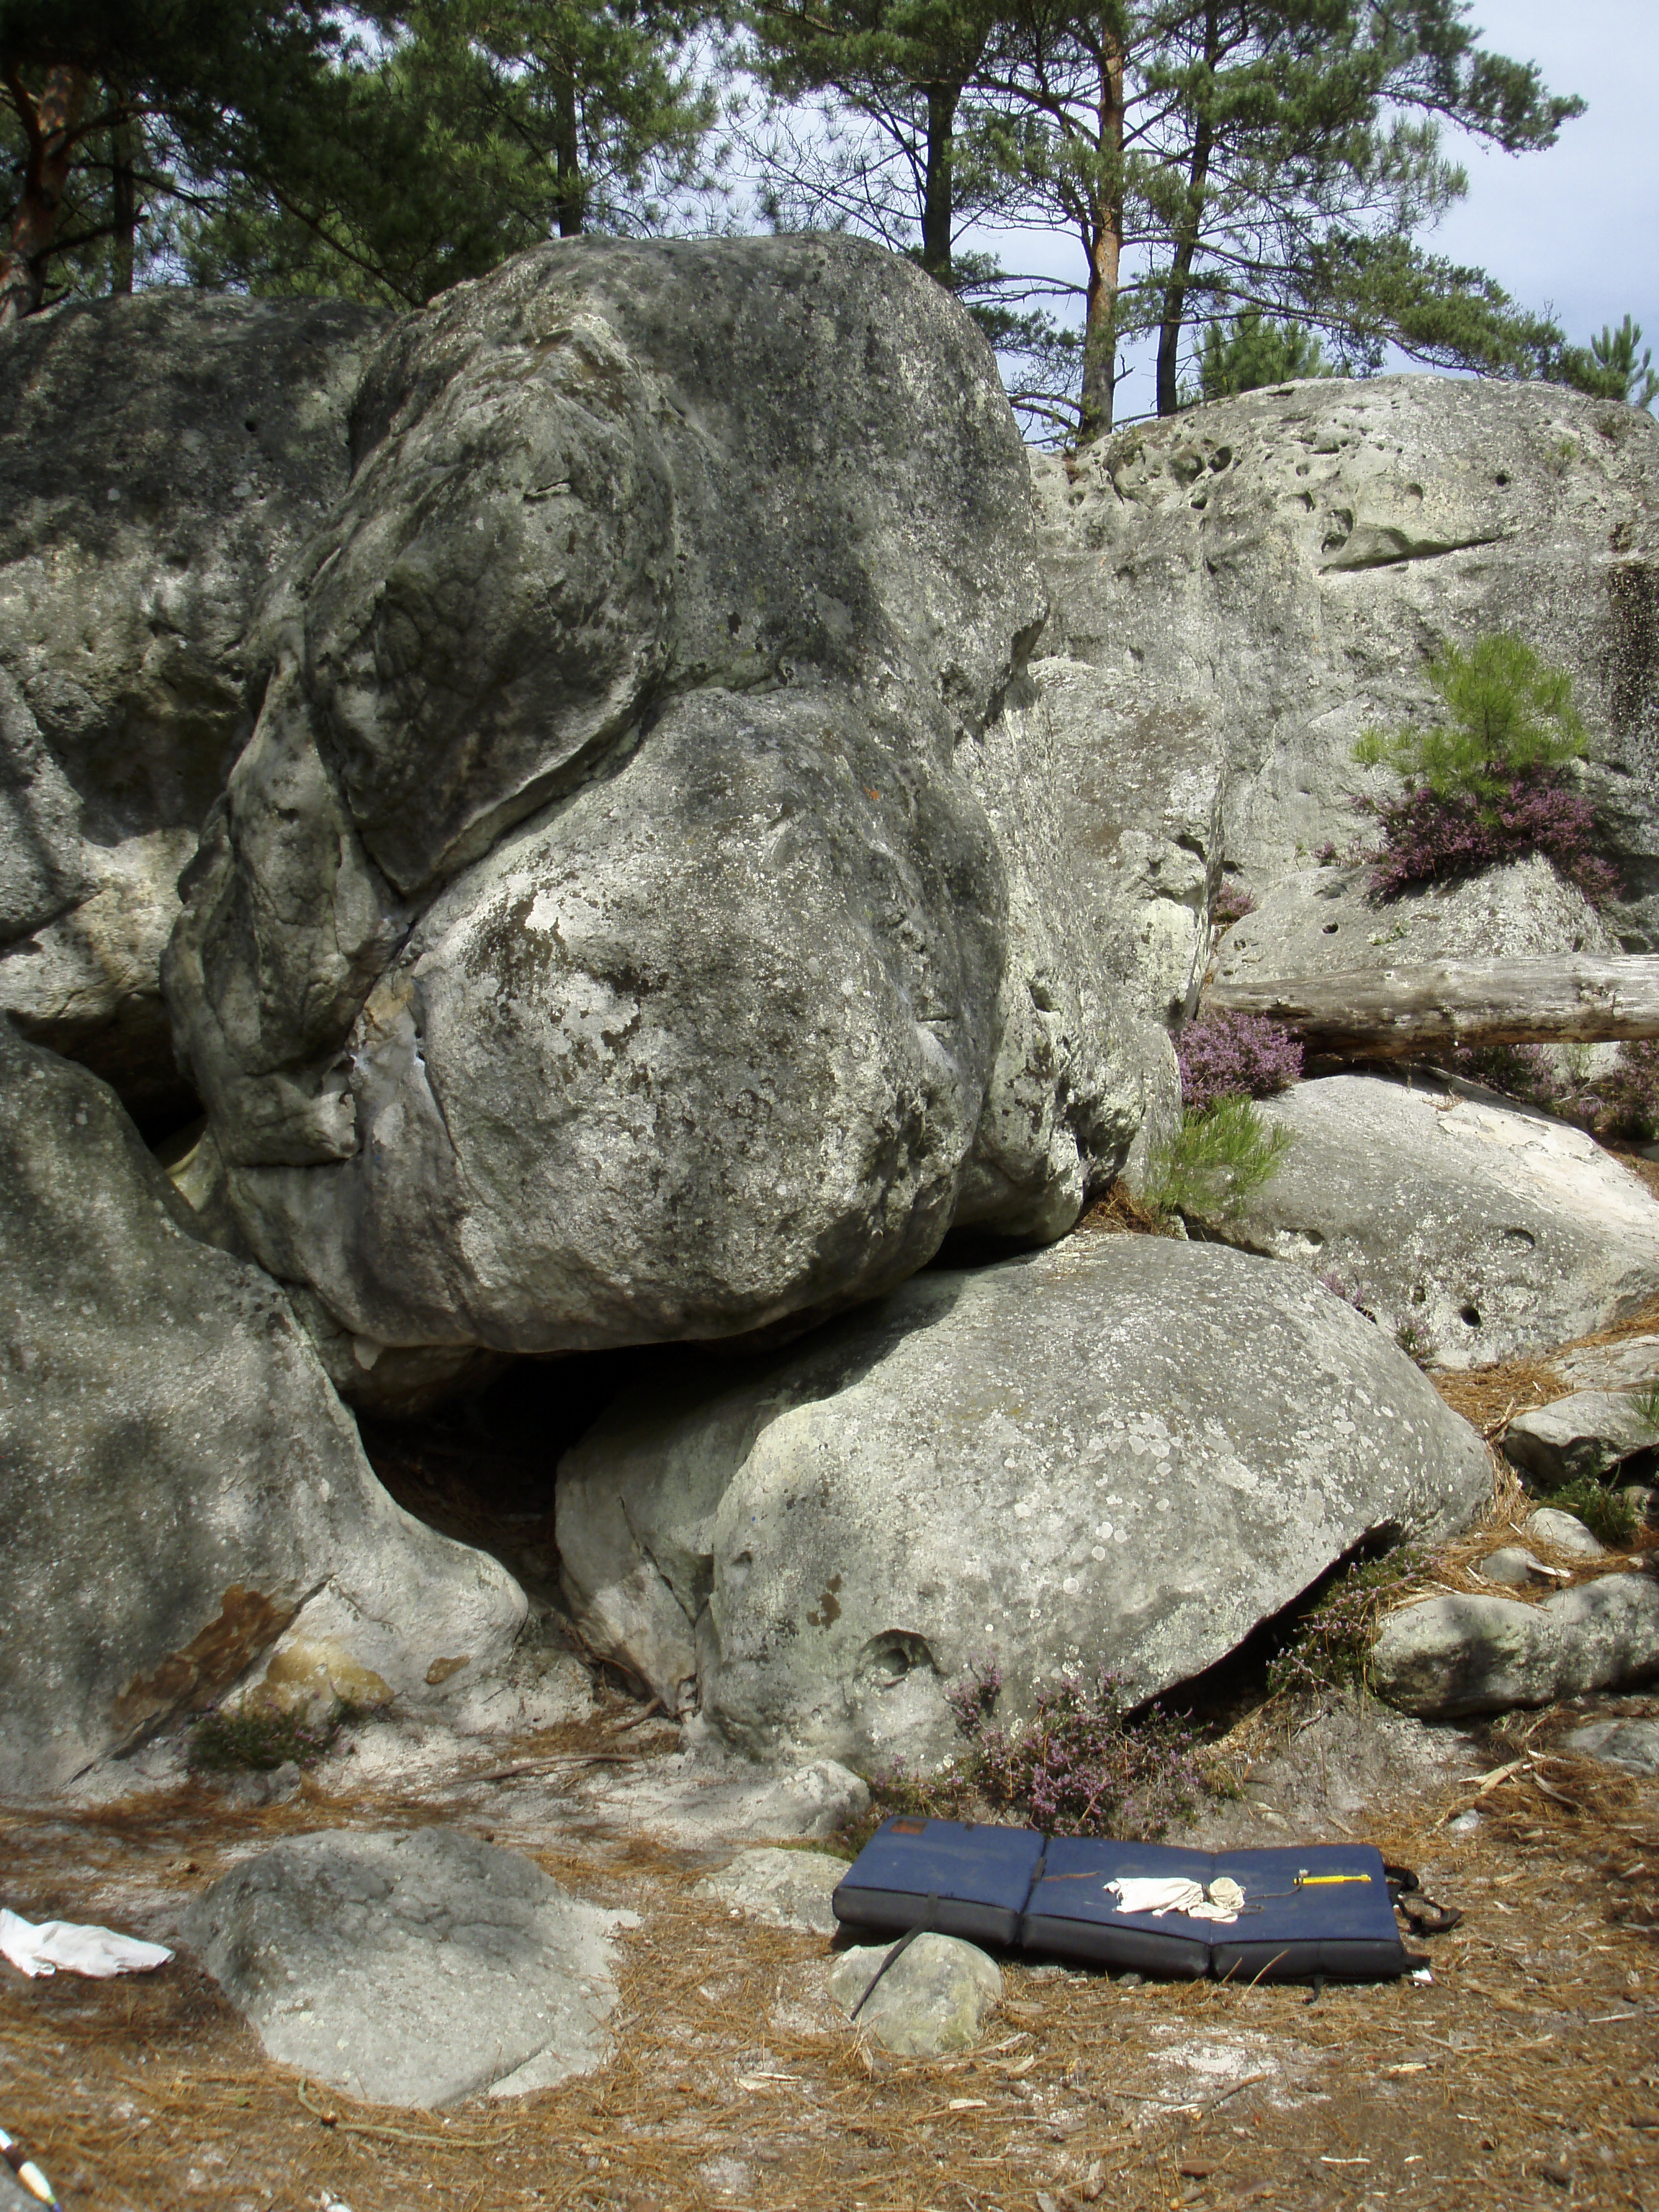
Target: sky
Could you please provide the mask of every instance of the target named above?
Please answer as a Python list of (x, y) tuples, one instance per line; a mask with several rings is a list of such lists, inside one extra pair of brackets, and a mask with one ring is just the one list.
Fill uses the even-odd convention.
[[(1555, 146), (1546, 153), (1511, 157), (1448, 131), (1443, 148), (1469, 172), (1469, 194), (1425, 240), (1437, 254), (1483, 268), (1524, 307), (1550, 311), (1577, 343), (1631, 313), (1659, 354), (1659, 0), (1476, 0), (1471, 16), (1487, 49), (1540, 65), (1550, 92), (1577, 94), (1589, 103), (1586, 114), (1565, 125)], [(1042, 252), (1030, 235), (987, 240), (1011, 267), (1043, 265), (1080, 277), (1082, 249), (1056, 239)], [(1118, 419), (1150, 412), (1154, 405), (1150, 349), (1142, 348), (1118, 389)], [(1417, 366), (1396, 357), (1390, 367)]]

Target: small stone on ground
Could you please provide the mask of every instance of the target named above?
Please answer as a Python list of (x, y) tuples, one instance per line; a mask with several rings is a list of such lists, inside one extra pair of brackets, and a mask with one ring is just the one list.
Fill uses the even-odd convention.
[(456, 1831), (433, 1828), (410, 1833), (325, 1832), (285, 1840), (230, 1872), (197, 1902), (184, 1930), (210, 1972), (255, 2027), (270, 2057), (366, 2101), (433, 2108), (488, 2089), (492, 2095), (522, 2094), (598, 2067), (606, 2056), (604, 2023), (617, 2002), (609, 1933), (622, 1917), (568, 1895), (529, 1860)]
[(1002, 1996), (1002, 1978), (999, 1968), (983, 1951), (960, 1939), (927, 1932), (911, 1942), (871, 1990), (871, 1985), (893, 1947), (887, 1945), (854, 1948), (843, 1954), (831, 1971), (829, 1987), (833, 1999), (889, 2050), (902, 2057), (931, 2057), (971, 2047), (979, 2039), (986, 2016)]
[(770, 1926), (833, 1936), (838, 1926), (830, 1901), (834, 1889), (848, 1871), (848, 1863), (828, 1853), (759, 1847), (739, 1853), (724, 1868), (697, 1886), (698, 1894), (718, 1897), (749, 1918)]
[(1628, 1718), (1601, 1720), (1575, 1731), (1568, 1740), (1568, 1749), (1640, 1775), (1659, 1775), (1659, 1721)]

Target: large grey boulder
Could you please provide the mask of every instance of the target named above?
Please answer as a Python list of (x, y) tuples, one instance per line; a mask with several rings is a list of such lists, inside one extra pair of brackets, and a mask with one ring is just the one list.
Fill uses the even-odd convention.
[(1543, 1705), (1591, 1690), (1621, 1687), (1659, 1673), (1659, 1581), (1644, 1573), (1625, 1572), (1571, 1587), (1534, 1605), (1508, 1598), (1453, 1595), (1435, 1597), (1389, 1614), (1370, 1656), (1370, 1680), (1380, 1697), (1419, 1717), (1440, 1718)]
[(604, 1911), (565, 1892), (530, 1860), (452, 1828), (407, 1832), (327, 1832), (286, 1840), (236, 1867), (199, 1899), (185, 1923), (185, 1937), (258, 2033), (269, 2057), (368, 2102), (434, 2108), (484, 2091), (495, 2096), (520, 2095), (598, 2068), (608, 2055), (605, 2025), (617, 2002), (612, 1929), (637, 1917)]
[(1659, 1295), (1659, 1205), (1636, 1177), (1577, 1128), (1467, 1084), (1346, 1073), (1303, 1084), (1260, 1104), (1263, 1119), (1293, 1139), (1273, 1176), (1230, 1212), (1191, 1215), (1188, 1227), (1299, 1266), (1326, 1282), (1432, 1364), (1454, 1368), (1486, 1365), (1605, 1328)]
[(17, 1040), (0, 1017), (0, 1492), (9, 1631), (0, 1641), (0, 1791), (45, 1795), (208, 1703), (256, 1686), (268, 1702), (450, 1706), (505, 1658), (526, 1614), (522, 1592), (495, 1561), (436, 1534), (398, 1508), (373, 1477), (355, 1432), (277, 1287), (259, 1272), (196, 1240), (179, 1202), (109, 1089), (83, 1068)]
[(891, 1945), (854, 1947), (840, 1955), (831, 1971), (828, 1984), (832, 1999), (879, 2043), (901, 2057), (931, 2057), (971, 2048), (980, 2041), (986, 2019), (1002, 1997), (1001, 1971), (985, 1952), (961, 1939), (929, 1932), (916, 1937), (883, 1972)]
[(399, 325), (366, 375), (351, 488), (295, 575), (302, 611), (276, 661), (260, 718), (196, 863), (166, 971), (181, 1047), (208, 1105), (232, 1208), (255, 1252), (367, 1345), (538, 1352), (764, 1329), (879, 1293), (927, 1261), (952, 1224), (1023, 1237), (1058, 1235), (1128, 1146), (1143, 1110), (1137, 1048), (1078, 972), (1059, 795), (1022, 789), (1019, 749), (994, 721), (1042, 617), (1024, 455), (983, 342), (951, 299), (904, 262), (842, 240), (781, 238), (655, 246), (591, 240), (538, 250)]
[(1555, 387), (1410, 375), (1281, 386), (1124, 430), (1077, 456), (1034, 464), (1053, 612), (1039, 653), (1113, 672), (1124, 715), (1139, 717), (1152, 745), (1166, 728), (1201, 734), (1225, 752), (1225, 865), (1257, 894), (1355, 834), (1354, 794), (1395, 787), (1385, 772), (1357, 770), (1351, 752), (1364, 729), (1419, 720), (1433, 703), (1425, 665), (1443, 643), (1513, 630), (1571, 675), (1591, 738), (1585, 788), (1602, 812), (1605, 846), (1631, 896), (1610, 919), (1629, 951), (1659, 945), (1659, 714), (1655, 612), (1659, 604), (1659, 429), (1647, 414)]
[(751, 1754), (798, 1746), (868, 1772), (896, 1758), (939, 1759), (956, 1739), (946, 1694), (975, 1661), (994, 1657), (1006, 1677), (1001, 1713), (1022, 1717), (1046, 1680), (1109, 1668), (1138, 1698), (1192, 1676), (1233, 1649), (1370, 1531), (1459, 1526), (1490, 1491), (1485, 1447), (1385, 1337), (1299, 1273), (1218, 1248), (1132, 1236), (1083, 1236), (1050, 1250), (972, 1273), (930, 1272), (803, 1348), (725, 1379), (706, 1370), (617, 1405), (560, 1463), (557, 1526), (566, 1594), (588, 1646), (635, 1674), (675, 1708), (699, 1696), (705, 1723)]
[(176, 880), (254, 720), (281, 570), (345, 487), (349, 468), (345, 416), (366, 344), (384, 319), (354, 304), (211, 298), (167, 290), (62, 307), (14, 331), (0, 362), (0, 1002), (28, 1036), (94, 1066), (140, 1115), (189, 1108), (158, 988), (158, 963), (179, 910)]

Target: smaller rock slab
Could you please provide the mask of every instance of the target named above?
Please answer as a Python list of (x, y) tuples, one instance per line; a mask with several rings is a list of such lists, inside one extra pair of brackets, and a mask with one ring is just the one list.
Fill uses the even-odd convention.
[(892, 1946), (857, 1947), (844, 1954), (831, 1971), (829, 1984), (830, 1996), (888, 2049), (901, 2056), (927, 2057), (970, 2048), (978, 2041), (985, 2019), (1002, 1996), (1000, 1970), (981, 1949), (960, 1939), (928, 1932), (913, 1940), (870, 1991)]
[(1574, 1732), (1568, 1741), (1568, 1749), (1645, 1777), (1659, 1774), (1659, 1722), (1637, 1719), (1610, 1719), (1595, 1722)]
[(1550, 1579), (1552, 1571), (1523, 1548), (1507, 1545), (1484, 1557), (1480, 1563), (1480, 1574), (1488, 1582), (1514, 1588), (1527, 1588), (1534, 1582)]
[(1570, 1557), (1594, 1558), (1604, 1556), (1606, 1548), (1580, 1518), (1558, 1508), (1541, 1507), (1527, 1516), (1521, 1532), (1536, 1543), (1545, 1544)]
[(1659, 1430), (1640, 1413), (1634, 1394), (1588, 1389), (1516, 1416), (1508, 1425), (1503, 1446), (1506, 1457), (1545, 1488), (1559, 1488), (1582, 1477), (1599, 1480), (1626, 1458), (1659, 1447)]
[(1625, 1572), (1571, 1587), (1536, 1605), (1500, 1597), (1444, 1595), (1397, 1612), (1387, 1619), (1372, 1655), (1371, 1681), (1379, 1697), (1420, 1717), (1442, 1718), (1548, 1704), (1560, 1698), (1633, 1683), (1659, 1670), (1659, 1583), (1645, 1574)]
[(772, 1926), (823, 1935), (835, 1935), (838, 1926), (830, 1901), (833, 1892), (848, 1870), (848, 1863), (828, 1853), (759, 1847), (738, 1853), (729, 1864), (696, 1886), (699, 1895), (718, 1898), (750, 1919)]
[(604, 1911), (567, 1893), (529, 1860), (453, 1830), (360, 1834), (337, 1831), (287, 1839), (233, 1870), (200, 1898), (185, 1921), (185, 1937), (258, 2033), (269, 2057), (367, 2102), (433, 2108), (485, 2090), (496, 2096), (524, 2094), (598, 2067), (606, 2056), (605, 2024), (617, 2001), (610, 1931), (637, 1918)]

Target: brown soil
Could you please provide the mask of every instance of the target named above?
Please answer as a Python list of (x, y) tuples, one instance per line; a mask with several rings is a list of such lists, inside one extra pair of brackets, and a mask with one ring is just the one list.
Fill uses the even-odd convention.
[[(1474, 1779), (1376, 1807), (1362, 1832), (1467, 1916), (1455, 1932), (1427, 1940), (1435, 1982), (1326, 1989), (1143, 1984), (1006, 1960), (1004, 2002), (979, 2053), (947, 2063), (896, 2063), (830, 2019), (822, 1994), (828, 1943), (745, 1923), (694, 1892), (704, 1865), (626, 1838), (536, 1851), (548, 1872), (598, 1901), (632, 1905), (613, 2062), (603, 2073), (519, 2102), (435, 2115), (349, 2106), (276, 2066), (186, 1954), (157, 1974), (106, 1984), (0, 1975), (0, 2119), (45, 2166), (69, 2212), (147, 2212), (192, 2204), (269, 2212), (341, 2203), (359, 2212), (530, 2206), (771, 2212), (1042, 2212), (1064, 2205), (1580, 2205), (1659, 2206), (1659, 1787), (1562, 1756), (1553, 1747), (1582, 1711), (1516, 1717), (1470, 1764)], [(447, 1817), (422, 1798), (325, 1799), (311, 1786), (298, 1803), (239, 1814), (203, 1787), (147, 1807), (76, 1818), (23, 1813), (6, 1820), (9, 1901), (27, 1915), (119, 1919), (119, 1897), (197, 1891), (238, 1847), (340, 1821), (391, 1824)], [(1453, 1837), (1447, 1820), (1475, 1803), (1479, 1831)]]

